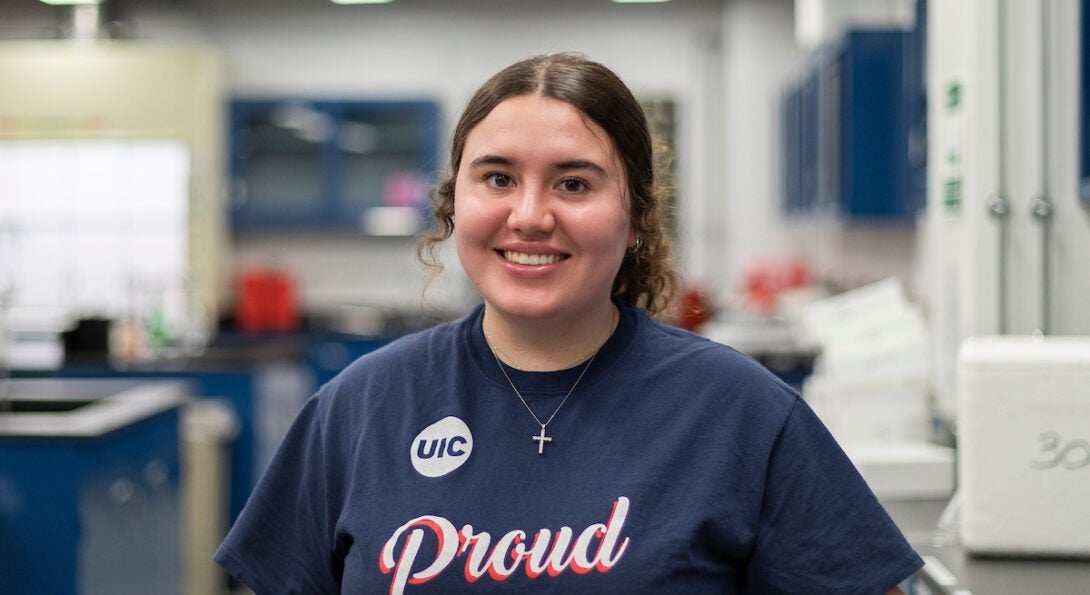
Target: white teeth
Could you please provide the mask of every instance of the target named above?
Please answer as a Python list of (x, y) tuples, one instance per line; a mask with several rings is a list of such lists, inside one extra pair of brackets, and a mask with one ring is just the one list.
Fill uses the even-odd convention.
[(542, 265), (555, 263), (561, 259), (560, 255), (552, 254), (547, 255), (539, 254), (529, 254), (510, 251), (504, 251), (504, 257), (509, 261), (524, 265)]

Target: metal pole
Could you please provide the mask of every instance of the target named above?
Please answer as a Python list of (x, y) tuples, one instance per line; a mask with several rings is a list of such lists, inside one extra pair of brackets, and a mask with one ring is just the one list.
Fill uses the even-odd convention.
[(1035, 198), (1031, 205), (1032, 214), (1041, 226), (1041, 310), (1040, 331), (1046, 334), (1050, 333), (1051, 321), (1051, 311), (1050, 307), (1051, 297), (1050, 263), (1051, 239), (1051, 221), (1053, 210), (1053, 205), (1050, 199), (1050, 140), (1049, 103), (1051, 98), (1050, 75), (1050, 38), (1049, 33), (1051, 0), (1043, 0), (1041, 6), (1041, 41), (1042, 45), (1041, 60), (1041, 82), (1042, 94), (1041, 105), (1042, 151), (1042, 195)]
[(998, 19), (997, 35), (998, 39), (998, 78), (997, 109), (998, 115), (999, 189), (985, 201), (991, 215), (997, 219), (999, 227), (998, 254), (998, 334), (1007, 334), (1008, 307), (1007, 284), (1009, 237), (1009, 202), (1006, 196), (1008, 186), (1007, 179), (1007, 130), (1005, 125), (1007, 96), (1006, 80), (1007, 56), (1006, 0), (999, 0), (997, 5)]

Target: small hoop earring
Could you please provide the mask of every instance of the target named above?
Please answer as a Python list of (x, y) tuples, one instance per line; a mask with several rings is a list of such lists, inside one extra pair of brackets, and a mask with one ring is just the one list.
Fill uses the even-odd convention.
[(635, 244), (629, 249), (632, 253), (634, 253), (638, 252), (641, 248), (643, 244), (641, 238), (637, 237), (636, 240)]

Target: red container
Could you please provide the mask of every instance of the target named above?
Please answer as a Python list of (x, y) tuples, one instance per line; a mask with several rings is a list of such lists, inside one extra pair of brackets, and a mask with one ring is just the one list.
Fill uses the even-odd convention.
[(275, 331), (291, 331), (299, 328), (299, 315), (296, 297), (295, 284), (292, 278), (286, 274), (278, 271), (260, 270), (251, 270), (240, 273), (236, 309), (236, 317), (239, 330), (250, 332)]

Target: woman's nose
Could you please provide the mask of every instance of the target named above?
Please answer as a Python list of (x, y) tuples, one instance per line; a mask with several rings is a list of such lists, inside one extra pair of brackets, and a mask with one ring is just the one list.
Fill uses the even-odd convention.
[(547, 193), (532, 188), (524, 190), (515, 197), (508, 220), (508, 224), (511, 229), (527, 235), (531, 235), (551, 232), (555, 225), (556, 221)]

